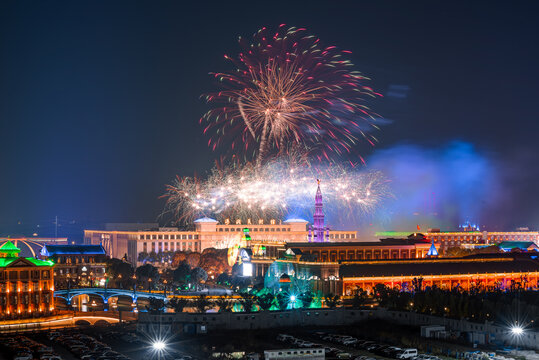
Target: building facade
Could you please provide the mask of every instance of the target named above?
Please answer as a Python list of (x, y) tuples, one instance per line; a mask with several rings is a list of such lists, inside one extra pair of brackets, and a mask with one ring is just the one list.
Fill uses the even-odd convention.
[(31, 317), (49, 315), (54, 309), (54, 276), (53, 269), (54, 263), (51, 261), (46, 261), (30, 258), (19, 257), (20, 249), (18, 248), (9, 241), (7, 241), (0, 248), (0, 316), (4, 319)]
[[(442, 254), (448, 249), (452, 247), (456, 247), (478, 245), (495, 245), (505, 241), (530, 241), (539, 246), (539, 231), (525, 231), (503, 232), (476, 231), (472, 229), (469, 231), (444, 232), (430, 229), (429, 231), (422, 233), (427, 239), (433, 241)], [(376, 233), (377, 236), (394, 237), (401, 237), (408, 236), (409, 232), (393, 232), (389, 231)]]
[(508, 289), (514, 286), (521, 286), (525, 288), (537, 289), (539, 277), (539, 261), (530, 256), (521, 256), (517, 254), (510, 256), (499, 255), (495, 256), (476, 256), (461, 258), (447, 258), (412, 260), (407, 261), (349, 262), (343, 263), (338, 270), (342, 283), (343, 295), (352, 295), (356, 289), (361, 288), (370, 292), (378, 284), (384, 284), (392, 288), (397, 288), (405, 290), (412, 290), (419, 279), (422, 288), (435, 286), (439, 288), (448, 290), (458, 287), (466, 291), (473, 287)]
[[(237, 220), (233, 222), (226, 219), (224, 225), (211, 218), (204, 218), (194, 221), (195, 231), (182, 231), (175, 228), (165, 228), (131, 231), (84, 230), (84, 244), (102, 245), (107, 255), (117, 258), (127, 257), (129, 262), (137, 264), (138, 254), (142, 252), (191, 251), (200, 252), (207, 248), (228, 248), (241, 242), (244, 229), (248, 229), (253, 243), (275, 244), (277, 245), (289, 242), (308, 242), (308, 221), (301, 219), (291, 219), (283, 222), (272, 220), (268, 222), (260, 220), (256, 222)], [(341, 231), (329, 230), (328, 235), (329, 241), (353, 241), (357, 239), (357, 233), (353, 231)]]
[(40, 254), (41, 258), (54, 261), (56, 265), (54, 271), (56, 288), (65, 288), (77, 286), (97, 286), (102, 284), (106, 279), (106, 261), (107, 257), (104, 248), (100, 245), (45, 245)]

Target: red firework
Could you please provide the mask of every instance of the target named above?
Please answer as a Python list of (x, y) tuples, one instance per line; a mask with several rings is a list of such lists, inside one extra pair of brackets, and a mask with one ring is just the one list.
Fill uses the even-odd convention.
[(376, 126), (371, 122), (374, 118), (366, 104), (366, 98), (379, 95), (363, 84), (368, 79), (352, 69), (353, 65), (347, 58), (350, 53), (334, 46), (322, 47), (318, 38), (308, 34), (304, 28), (287, 28), (283, 23), (274, 33), (264, 27), (254, 35), (252, 44), (240, 38), (241, 52), (234, 58), (224, 55), (236, 68), (229, 73), (213, 73), (222, 88), (219, 92), (205, 95), (206, 101), (213, 106), (200, 120), (206, 124), (203, 132), (212, 134), (208, 144), (213, 149), (225, 145), (232, 155), (242, 154), (246, 160), (253, 160), (259, 165), (270, 156), (287, 153), (291, 148), (300, 148), (322, 159), (330, 160), (332, 154), (349, 153), (360, 137), (372, 144), (375, 139), (367, 131)]

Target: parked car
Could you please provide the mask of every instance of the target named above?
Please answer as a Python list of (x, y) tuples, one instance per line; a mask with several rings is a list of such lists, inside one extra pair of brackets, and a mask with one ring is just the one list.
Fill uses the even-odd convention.
[(355, 338), (346, 338), (341, 341), (341, 344), (348, 346), (355, 345), (359, 340)]
[(418, 353), (417, 349), (413, 348), (406, 348), (408, 349), (403, 349), (396, 354), (396, 358), (399, 359), (410, 359), (415, 357), (419, 354)]
[(285, 334), (279, 334), (277, 337), (277, 341), (286, 342), (290, 342), (294, 340), (295, 338), (293, 336)]
[(12, 359), (15, 360), (32, 360), (33, 358), (31, 354), (25, 353), (23, 354), (18, 354)]

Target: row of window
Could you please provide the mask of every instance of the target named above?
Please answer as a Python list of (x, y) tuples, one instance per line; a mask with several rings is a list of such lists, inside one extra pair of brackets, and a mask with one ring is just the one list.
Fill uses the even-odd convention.
[[(58, 272), (60, 275), (69, 274), (77, 274), (80, 272), (95, 272), (96, 275), (105, 273), (105, 268), (98, 268), (100, 267), (95, 268), (87, 269), (75, 267), (69, 268), (63, 268), (57, 267)], [(56, 276), (56, 271), (55, 274)]]
[(47, 281), (43, 282), (43, 287), (40, 287), (40, 282), (34, 282), (30, 283), (21, 281), (19, 283), (15, 281), (14, 282), (0, 283), (0, 292), (7, 292), (9, 289), (9, 292), (17, 292), (20, 288), (20, 291), (25, 292), (32, 290), (36, 292), (44, 289), (47, 290), (49, 289), (49, 282)]
[(475, 240), (479, 240), (483, 237), (479, 236), (463, 236), (465, 237), (457, 236), (431, 236), (431, 240), (432, 239), (435, 241), (439, 241), (458, 240), (460, 241), (465, 240), (471, 240), (471, 241)]
[(353, 233), (349, 234), (331, 234), (330, 232), (329, 238), (332, 239), (354, 239), (356, 238), (356, 234)]
[(139, 237), (140, 241), (145, 239), (148, 240), (152, 239), (153, 240), (173, 240), (175, 239), (180, 240), (193, 239), (198, 240), (199, 236), (195, 234), (196, 235), (190, 234), (144, 234), (146, 235), (142, 234)]
[[(249, 231), (256, 232), (291, 232), (290, 228), (282, 227), (283, 228), (277, 227), (278, 228), (273, 227), (271, 228), (255, 228), (249, 229)], [(220, 232), (239, 232), (243, 231), (244, 228), (238, 228), (240, 227), (235, 228), (231, 227), (219, 227), (218, 230)]]
[(23, 270), (19, 271), (12, 270), (8, 271), (4, 271), (0, 272), (0, 280), (29, 280), (31, 275), (31, 280), (46, 279), (50, 279), (50, 270), (42, 270), (41, 272), (38, 270), (28, 271), (30, 270)]
[(164, 251), (184, 251), (188, 250), (193, 251), (198, 251), (199, 249), (198, 242), (182, 242), (184, 243), (178, 242), (150, 242), (148, 248), (148, 243), (144, 242), (143, 245), (143, 252), (156, 252), (156, 253)]
[[(332, 262), (338, 261), (357, 260), (377, 260), (382, 259), (386, 260), (393, 259), (404, 259), (413, 258), (416, 256), (416, 252), (414, 250), (408, 251), (404, 250), (400, 252), (400, 256), (398, 251), (392, 251), (391, 253), (388, 251), (383, 251), (381, 254), (379, 250), (373, 251), (358, 251), (357, 254), (349, 252), (349, 253), (342, 252), (338, 253), (334, 251), (329, 253), (326, 251), (320, 255), (318, 251), (314, 251), (312, 255), (316, 255), (320, 261), (324, 262), (328, 260)], [(421, 254), (420, 252), (417, 254)]]
[(58, 264), (65, 264), (94, 263), (96, 262), (94, 256), (58, 256), (55, 262)]

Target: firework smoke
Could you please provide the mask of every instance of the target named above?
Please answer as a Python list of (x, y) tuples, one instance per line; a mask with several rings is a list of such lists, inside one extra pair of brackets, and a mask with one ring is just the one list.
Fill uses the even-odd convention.
[(384, 199), (388, 197), (388, 182), (380, 172), (372, 172), (333, 165), (332, 166), (312, 165), (304, 163), (299, 164), (289, 159), (281, 160), (273, 160), (262, 166), (252, 164), (227, 168), (223, 171), (215, 168), (206, 180), (200, 181), (191, 177), (177, 178), (173, 184), (167, 186), (167, 210), (174, 213), (178, 220), (187, 223), (200, 216), (208, 216), (220, 219), (231, 218), (235, 219), (282, 218), (289, 214), (294, 213), (299, 209), (305, 215), (305, 209), (312, 210), (314, 196), (316, 191), (316, 179), (321, 179), (321, 186), (328, 212), (338, 213), (344, 217), (359, 216), (370, 212)]

